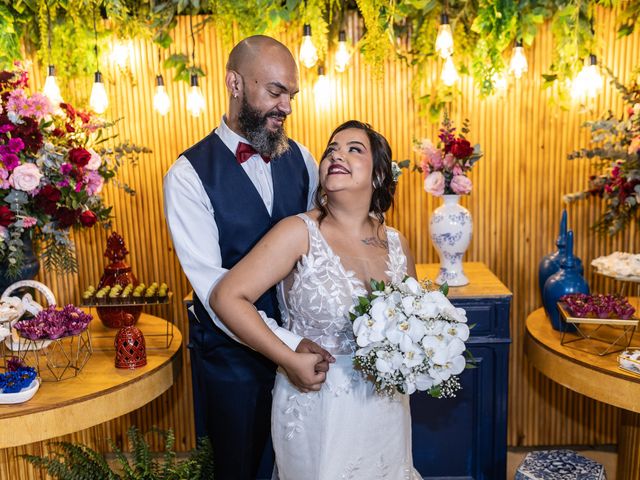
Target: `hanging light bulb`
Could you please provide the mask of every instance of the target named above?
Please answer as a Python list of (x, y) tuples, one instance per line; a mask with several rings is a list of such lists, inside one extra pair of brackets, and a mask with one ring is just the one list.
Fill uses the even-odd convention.
[(338, 47), (336, 51), (335, 58), (335, 70), (338, 72), (344, 72), (349, 63), (350, 59), (350, 55), (347, 47), (346, 34), (342, 29), (339, 33)]
[(44, 95), (47, 96), (56, 109), (58, 109), (60, 104), (63, 100), (61, 95), (60, 90), (57, 84), (55, 66), (49, 64), (48, 69), (48, 74), (46, 78), (43, 90)]
[(102, 80), (102, 75), (100, 71), (96, 71), (94, 75), (94, 83), (92, 89), (89, 103), (91, 108), (95, 113), (100, 114), (104, 113), (109, 103), (104, 84)]
[(308, 68), (312, 68), (318, 61), (318, 57), (316, 48), (312, 41), (311, 34), (311, 26), (308, 24), (304, 24), (303, 29), (303, 36), (299, 54), (299, 58), (301, 62), (304, 66)]
[(441, 73), (441, 79), (443, 83), (447, 86), (451, 86), (455, 84), (460, 78), (454, 63), (451, 56), (446, 59), (444, 64), (443, 69)]
[(599, 71), (597, 64), (597, 57), (592, 54), (585, 60), (585, 64), (574, 80), (571, 87), (571, 96), (575, 101), (583, 103), (591, 99), (593, 99), (599, 94), (603, 87), (603, 79)]
[(130, 41), (117, 41), (112, 45), (111, 57), (112, 61), (121, 68), (125, 68), (129, 64), (129, 60), (132, 55), (132, 45)]
[(99, 69), (99, 62), (98, 39), (96, 21), (95, 8), (94, 6), (93, 13), (94, 48), (96, 63), (96, 70), (94, 76), (94, 82), (89, 101), (90, 108), (96, 113), (100, 115), (107, 109), (109, 103), (105, 88), (102, 79), (102, 75)]
[(155, 94), (153, 100), (153, 104), (154, 108), (160, 115), (164, 116), (169, 112), (170, 108), (170, 99), (166, 91), (162, 75), (156, 75), (156, 89)]
[(191, 87), (187, 96), (187, 102), (186, 106), (191, 115), (195, 117), (198, 117), (205, 107), (206, 103), (203, 95), (200, 89), (197, 74), (192, 74), (190, 78), (190, 83)]
[(441, 16), (441, 23), (438, 29), (438, 33), (436, 38), (435, 49), (442, 59), (448, 59), (453, 53), (454, 42), (453, 41), (452, 31), (449, 22), (448, 15), (444, 12)]
[(325, 73), (324, 65), (323, 67), (322, 65), (318, 67), (318, 77), (315, 83), (314, 88), (314, 93), (316, 105), (321, 108), (325, 108), (329, 106), (330, 102), (331, 87), (330, 82)]
[(524, 49), (523, 44), (521, 40), (517, 40), (514, 47), (510, 62), (510, 72), (514, 75), (516, 79), (519, 79), (524, 73), (528, 71), (528, 63), (526, 57), (524, 53)]

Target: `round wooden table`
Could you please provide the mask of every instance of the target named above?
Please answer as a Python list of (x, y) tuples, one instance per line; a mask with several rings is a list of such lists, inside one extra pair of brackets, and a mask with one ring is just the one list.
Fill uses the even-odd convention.
[(0, 436), (0, 448), (14, 447), (53, 438), (85, 429), (121, 416), (145, 405), (170, 388), (181, 369), (182, 336), (178, 329), (161, 318), (143, 313), (136, 325), (145, 335), (147, 362), (145, 366), (132, 370), (115, 368), (114, 338), (117, 330), (104, 328), (93, 309), (94, 318), (90, 326), (93, 353), (77, 376), (60, 381), (44, 382), (34, 397), (25, 403), (13, 405), (0, 405), (0, 431), (12, 433)]
[(543, 374), (563, 386), (586, 396), (622, 409), (618, 438), (618, 455), (617, 480), (640, 480), (640, 377), (619, 369), (616, 354), (600, 356), (578, 350), (570, 345), (561, 346), (560, 342), (561, 333), (554, 330), (542, 307), (529, 315), (526, 321), (525, 351), (529, 361)]

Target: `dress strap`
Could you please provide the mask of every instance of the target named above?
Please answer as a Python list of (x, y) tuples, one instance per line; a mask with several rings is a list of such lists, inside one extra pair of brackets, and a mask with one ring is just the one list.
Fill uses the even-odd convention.
[(309, 250), (308, 254), (322, 250), (322, 247), (325, 243), (318, 226), (316, 222), (304, 213), (295, 215), (304, 221), (307, 227), (309, 234)]
[(393, 283), (398, 283), (402, 281), (407, 274), (407, 259), (404, 253), (400, 240), (399, 233), (394, 229), (386, 227), (389, 255), (389, 259), (388, 264), (389, 270), (385, 272)]

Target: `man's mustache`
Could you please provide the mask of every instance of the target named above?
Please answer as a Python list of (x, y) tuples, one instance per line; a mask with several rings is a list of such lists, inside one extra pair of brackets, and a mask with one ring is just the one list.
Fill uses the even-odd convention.
[(271, 112), (266, 115), (267, 118), (272, 117), (272, 118), (276, 118), (282, 121), (284, 121), (287, 117), (287, 115), (281, 112), (274, 111), (276, 112)]

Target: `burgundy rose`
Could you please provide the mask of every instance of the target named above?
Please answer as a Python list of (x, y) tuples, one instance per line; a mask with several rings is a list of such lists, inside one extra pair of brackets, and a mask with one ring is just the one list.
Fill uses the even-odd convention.
[(473, 149), (468, 141), (460, 138), (453, 141), (450, 152), (458, 159), (463, 159), (469, 157), (473, 153)]
[(91, 158), (91, 153), (83, 148), (74, 148), (69, 151), (69, 158), (72, 163), (79, 167), (84, 167), (88, 163)]
[(60, 200), (61, 196), (61, 192), (53, 186), (48, 184), (42, 187), (36, 197), (36, 203), (39, 208), (45, 213), (49, 215), (54, 215), (57, 209), (56, 203)]
[(61, 192), (50, 184), (47, 184), (40, 189), (38, 196), (50, 202), (56, 203), (60, 200), (61, 196)]
[(43, 139), (42, 134), (39, 129), (38, 123), (31, 118), (25, 116), (23, 119), (24, 124), (16, 125), (14, 130), (12, 136), (21, 138), (24, 143), (24, 153), (29, 154), (29, 153), (34, 154), (43, 146)]
[(97, 217), (91, 210), (87, 210), (83, 212), (80, 215), (79, 219), (83, 226), (88, 227), (92, 227), (97, 221)]
[(58, 223), (61, 228), (67, 228), (73, 226), (78, 218), (79, 214), (79, 210), (73, 210), (66, 207), (61, 207), (56, 210), (54, 216), (58, 222)]
[(4, 84), (9, 83), (9, 82), (13, 77), (13, 73), (9, 71), (0, 71), (0, 84)]
[(0, 205), (0, 225), (4, 227), (8, 227), (15, 219), (15, 214), (5, 205)]

